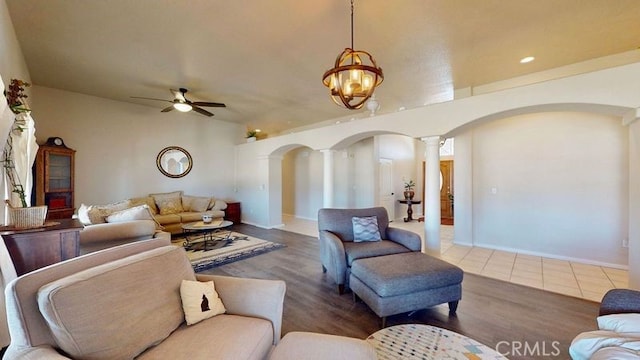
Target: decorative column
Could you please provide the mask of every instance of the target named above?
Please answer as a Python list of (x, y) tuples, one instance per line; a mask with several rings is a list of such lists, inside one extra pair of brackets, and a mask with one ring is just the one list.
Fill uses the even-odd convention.
[(323, 168), (323, 208), (329, 208), (333, 207), (334, 189), (334, 156), (335, 150), (328, 149), (320, 150), (324, 155)]
[(629, 288), (633, 289), (640, 290), (640, 224), (638, 220), (640, 217), (640, 189), (638, 186), (640, 179), (640, 108), (631, 111), (623, 116), (623, 124), (629, 128), (629, 204), (628, 222), (629, 224), (628, 235), (628, 266)]
[(441, 211), (440, 206), (440, 158), (439, 151), (441, 138), (438, 136), (426, 137), (421, 139), (426, 143), (425, 190), (425, 208), (424, 237), (422, 247), (422, 251), (427, 254), (439, 256), (441, 251), (440, 234)]

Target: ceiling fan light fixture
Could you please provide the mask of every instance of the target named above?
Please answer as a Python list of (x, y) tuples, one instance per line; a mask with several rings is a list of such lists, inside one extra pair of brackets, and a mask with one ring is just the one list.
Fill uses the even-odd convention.
[(353, 0), (351, 0), (351, 47), (346, 49), (337, 57), (333, 68), (325, 72), (323, 76), (323, 84), (329, 88), (331, 98), (335, 103), (348, 109), (361, 109), (365, 103), (373, 94), (377, 86), (381, 84), (384, 78), (382, 70), (368, 52), (359, 50), (354, 50), (353, 41), (353, 17), (354, 9)]
[(192, 106), (191, 105), (186, 103), (177, 102), (172, 106), (177, 110), (183, 112), (188, 112), (192, 110)]
[(531, 56), (529, 56), (522, 58), (519, 62), (523, 64), (531, 62), (535, 60), (535, 57)]

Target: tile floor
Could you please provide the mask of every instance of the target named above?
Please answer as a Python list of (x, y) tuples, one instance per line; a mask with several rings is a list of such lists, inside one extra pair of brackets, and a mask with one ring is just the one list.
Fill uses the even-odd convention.
[[(454, 237), (453, 226), (441, 225), (441, 258), (460, 267), (467, 272), (549, 291), (599, 302), (606, 291), (613, 288), (624, 288), (628, 286), (628, 272), (624, 270), (541, 257), (477, 247), (462, 246), (453, 243)], [(317, 222), (283, 215), (284, 230), (317, 237)], [(415, 222), (406, 223), (400, 222), (394, 222), (390, 225), (407, 229), (422, 235), (424, 223)]]

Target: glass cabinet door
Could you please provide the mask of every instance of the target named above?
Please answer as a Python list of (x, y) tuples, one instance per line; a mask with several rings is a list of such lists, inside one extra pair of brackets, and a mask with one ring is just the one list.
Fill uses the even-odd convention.
[(71, 156), (58, 154), (49, 154), (49, 164), (48, 168), (49, 172), (48, 181), (48, 187), (45, 191), (65, 191), (71, 189)]

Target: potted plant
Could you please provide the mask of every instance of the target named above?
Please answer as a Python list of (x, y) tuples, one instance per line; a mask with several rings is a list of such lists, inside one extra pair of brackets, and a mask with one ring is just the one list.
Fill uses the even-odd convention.
[(30, 85), (22, 80), (12, 79), (8, 90), (4, 91), (7, 103), (11, 111), (15, 114), (14, 121), (4, 147), (1, 162), (13, 196), (6, 200), (8, 207), (8, 224), (18, 229), (31, 228), (42, 226), (46, 217), (47, 206), (29, 206), (28, 198), (31, 189), (25, 189), (23, 183), (30, 184), (31, 169), (37, 148), (34, 135), (35, 130), (33, 126), (34, 122), (30, 115), (30, 110), (24, 100), (27, 96), (23, 90)]
[(256, 141), (258, 132), (256, 129), (249, 129), (248, 131), (247, 129), (246, 136), (247, 142), (252, 142)]
[(412, 179), (405, 181), (404, 186), (405, 189), (404, 194), (405, 200), (412, 200), (415, 194), (414, 189), (416, 185)]

